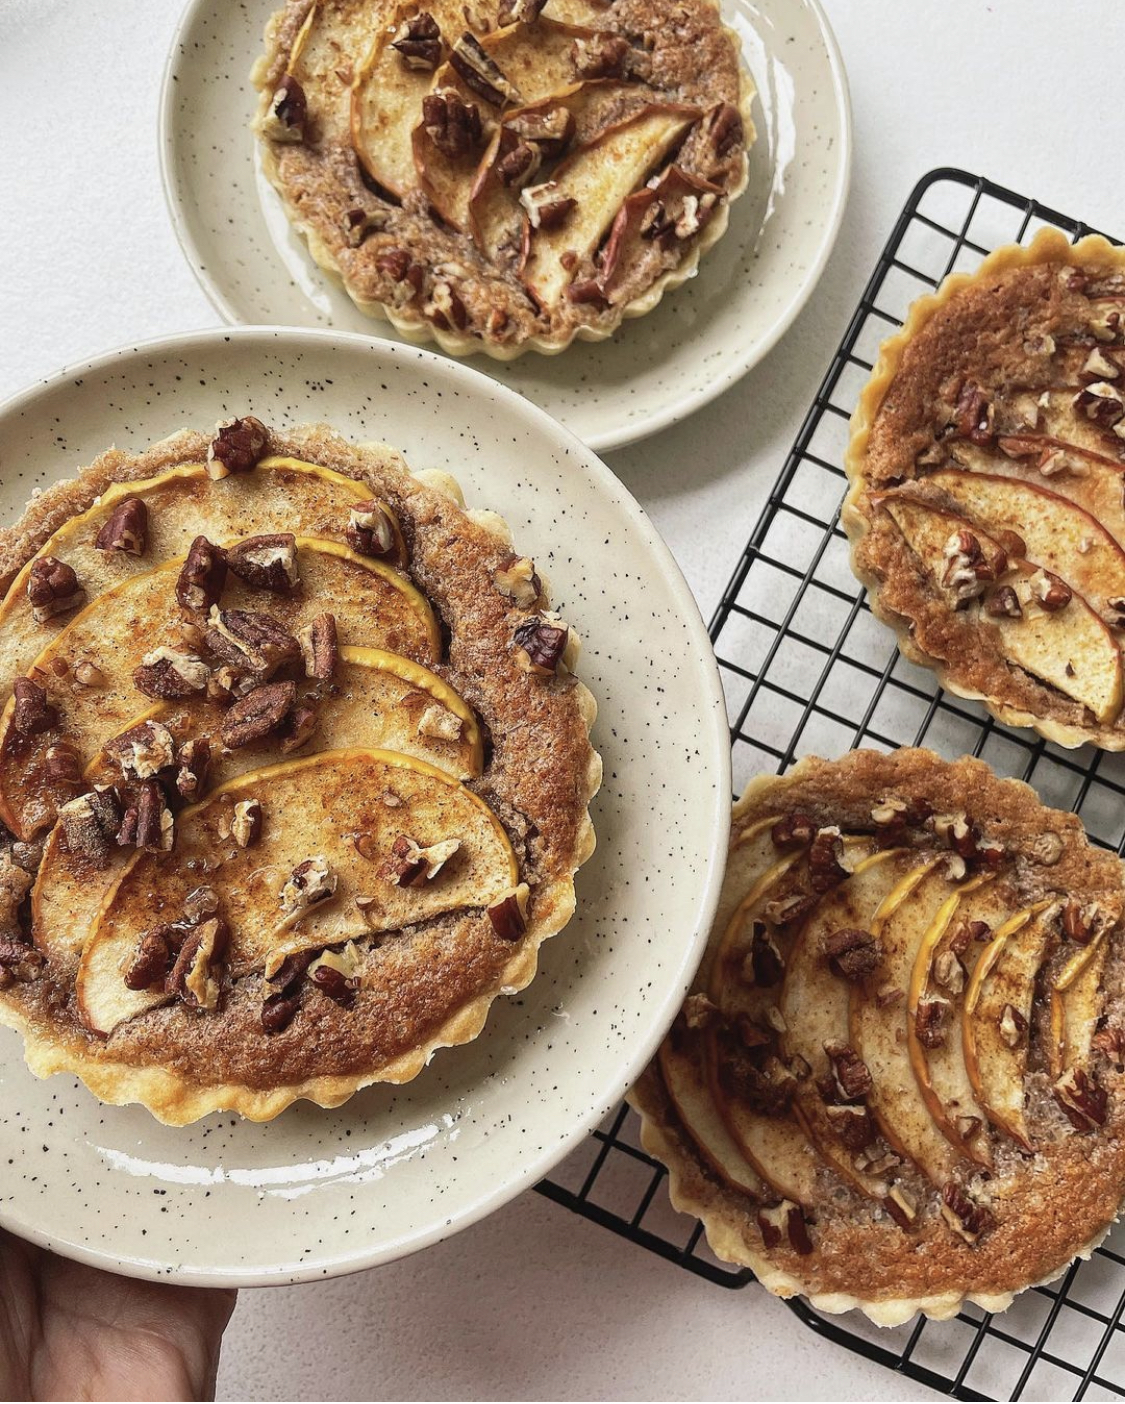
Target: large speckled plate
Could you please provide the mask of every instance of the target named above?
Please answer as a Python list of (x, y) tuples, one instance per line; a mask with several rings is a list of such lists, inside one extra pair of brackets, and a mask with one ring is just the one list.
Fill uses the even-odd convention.
[(183, 1130), (160, 1126), (143, 1109), (103, 1107), (70, 1076), (39, 1082), (23, 1066), (19, 1036), (0, 1030), (0, 1224), (65, 1254), (132, 1274), (203, 1284), (293, 1282), (372, 1266), (436, 1241), (497, 1207), (548, 1171), (609, 1109), (646, 1064), (677, 1009), (698, 960), (717, 899), (729, 820), (729, 746), (724, 702), (707, 634), (675, 562), (636, 503), (592, 453), (524, 399), (467, 367), (419, 349), (314, 331), (251, 328), (191, 335), (125, 350), (68, 370), (0, 407), (0, 518), (14, 520), (32, 491), (86, 463), (109, 444), (136, 449), (184, 427), (248, 411), (278, 426), (323, 419), (354, 440), (384, 439), (402, 450), (413, 467), (445, 468), (461, 482), (469, 506), (491, 506), (508, 519), (518, 543), (546, 567), (560, 609), (586, 639), (580, 670), (601, 706), (593, 739), (605, 762), (605, 784), (592, 810), (599, 848), (578, 879), (578, 915), (543, 951), (540, 975), (518, 998), (497, 1001), (482, 1037), (468, 1047), (440, 1052), (418, 1080), (402, 1088), (368, 1088), (335, 1112), (300, 1104), (264, 1126), (219, 1114)]
[[(751, 153), (749, 188), (733, 205), (728, 233), (704, 259), (698, 276), (667, 296), (652, 314), (626, 323), (610, 342), (576, 344), (552, 359), (532, 352), (506, 365), (479, 354), (471, 363), (546, 409), (591, 447), (600, 451), (623, 446), (679, 421), (711, 401), (766, 355), (795, 318), (817, 282), (835, 240), (847, 195), (851, 155), (850, 115), (844, 66), (818, 0), (723, 0), (724, 18), (741, 40), (743, 57), (759, 90), (753, 109), (759, 137)], [(258, 166), (257, 145), (247, 127), (257, 98), (247, 79), (267, 18), (282, 0), (192, 0), (185, 11), (166, 67), (161, 120), (162, 169), (168, 204), (185, 254), (217, 310), (229, 321), (335, 328), (393, 340), (389, 324), (366, 317), (313, 262)]]

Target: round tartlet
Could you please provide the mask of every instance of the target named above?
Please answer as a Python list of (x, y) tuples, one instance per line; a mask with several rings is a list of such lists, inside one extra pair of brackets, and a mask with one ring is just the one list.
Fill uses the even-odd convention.
[(36, 499), (16, 526), (0, 533), (0, 816), (0, 1020), (21, 1030), (32, 1072), (75, 1072), (103, 1102), (141, 1102), (160, 1120), (179, 1126), (221, 1108), (266, 1121), (301, 1097), (331, 1108), (371, 1082), (412, 1080), (437, 1049), (473, 1040), (497, 995), (523, 989), (535, 975), (539, 943), (565, 926), (574, 911), (574, 875), (595, 847), (587, 807), (600, 782), (600, 762), (589, 742), (595, 702), (572, 672), (579, 640), (548, 608), (547, 587), (494, 512), (468, 510), (447, 474), (411, 472), (394, 449), (350, 444), (323, 425), (274, 433), (249, 416), (207, 434), (184, 431), (136, 456), (114, 450)]
[(383, 317), (410, 340), (434, 340), (451, 355), (484, 352), (504, 361), (531, 349), (554, 354), (578, 338), (601, 341), (628, 318), (653, 310), (665, 291), (682, 283), (728, 226), (729, 204), (746, 186), (753, 88), (714, 0), (683, 0), (665, 10), (644, 0), (492, 0), (468, 6), (449, 0), (424, 5), (383, 0), (289, 0), (266, 27), (266, 51), (253, 70), (261, 101), (254, 122), (265, 172), (318, 264), (339, 280), (361, 311)]
[(1004, 723), (1032, 727), (1049, 739), (1072, 748), (1087, 742), (1112, 750), (1125, 748), (1125, 691), (1121, 647), (1125, 632), (1125, 253), (1093, 235), (1072, 246), (1060, 232), (1046, 229), (1028, 247), (1008, 246), (987, 257), (975, 273), (951, 275), (936, 293), (914, 303), (902, 331), (886, 342), (856, 411), (846, 463), (850, 486), (843, 513), (856, 573), (869, 590), (873, 611), (895, 629), (905, 656), (935, 670), (943, 686), (960, 696), (981, 700)]
[(630, 1097), (642, 1115), (644, 1147), (668, 1167), (673, 1204), (700, 1217), (716, 1254), (749, 1267), (777, 1295), (805, 1294), (822, 1311), (861, 1309), (878, 1324), (898, 1324), (916, 1313), (948, 1318), (967, 1301), (996, 1312), (1026, 1287), (1057, 1276), (1076, 1255), (1088, 1256), (1118, 1215), (1125, 1181), (1123, 867), (1115, 856), (1092, 848), (1076, 816), (1046, 809), (1026, 784), (998, 778), (979, 760), (945, 761), (927, 750), (887, 754), (859, 750), (836, 762), (806, 758), (784, 777), (755, 779), (734, 809), (727, 878), (706, 958), (675, 1027)]

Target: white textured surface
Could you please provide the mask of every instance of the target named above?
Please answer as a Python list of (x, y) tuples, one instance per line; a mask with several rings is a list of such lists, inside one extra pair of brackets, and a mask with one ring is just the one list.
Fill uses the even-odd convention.
[[(219, 1383), (222, 1396), (260, 1398), (491, 1397), (922, 1398), (929, 1392), (813, 1338), (778, 1304), (753, 1289), (735, 1294), (713, 1288), (530, 1194), (492, 1219), (418, 1258), (349, 1281), (245, 1295), (230, 1333)], [(839, 244), (818, 292), (780, 349), (705, 415), (611, 458), (612, 465), (656, 517), (708, 613), (718, 596), (899, 206), (919, 176), (934, 165), (959, 163), (1113, 231), (1121, 209), (1106, 163), (1125, 135), (1125, 112), (1119, 103), (1087, 100), (1090, 52), (1120, 31), (1119, 0), (1089, 0), (1060, 26), (1056, 0), (948, 0), (940, 9), (893, 0), (825, 0), (849, 66), (857, 125), (853, 194)], [(0, 188), (6, 192), (0, 238), (0, 397), (67, 362), (130, 339), (212, 324), (215, 319), (183, 263), (165, 217), (157, 172), (155, 118), (160, 69), (177, 8), (170, 0), (3, 0), (0, 8)]]

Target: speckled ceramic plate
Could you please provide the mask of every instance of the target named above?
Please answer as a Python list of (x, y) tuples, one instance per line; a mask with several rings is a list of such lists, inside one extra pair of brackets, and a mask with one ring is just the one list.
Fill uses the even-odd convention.
[(140, 1108), (105, 1108), (68, 1076), (39, 1083), (24, 1069), (18, 1035), (0, 1030), (0, 1224), (64, 1253), (133, 1274), (204, 1284), (294, 1282), (372, 1266), (436, 1241), (484, 1215), (542, 1176), (604, 1115), (644, 1066), (675, 1013), (700, 954), (717, 898), (731, 793), (725, 707), (709, 640), (682, 575), (642, 511), (598, 459), (533, 405), (469, 368), (415, 348), (315, 331), (249, 328), (198, 334), (124, 350), (67, 371), (0, 407), (0, 517), (14, 519), (32, 490), (86, 463), (108, 444), (137, 449), (179, 428), (249, 411), (278, 426), (323, 419), (354, 440), (383, 439), (402, 449), (413, 467), (443, 467), (461, 482), (469, 505), (489, 505), (507, 517), (518, 543), (547, 567), (560, 607), (586, 640), (580, 671), (600, 703), (594, 740), (605, 761), (605, 785), (592, 810), (599, 848), (578, 879), (578, 916), (543, 949), (540, 975), (518, 998), (497, 1000), (483, 1035), (468, 1047), (442, 1052), (416, 1081), (402, 1088), (368, 1088), (335, 1112), (300, 1104), (263, 1126), (222, 1114), (181, 1130), (162, 1127)]
[[(652, 314), (626, 323), (610, 342), (576, 344), (554, 359), (531, 353), (505, 365), (479, 354), (471, 364), (537, 403), (597, 451), (619, 447), (675, 423), (709, 402), (759, 361), (786, 331), (815, 285), (834, 242), (846, 199), (852, 150), (846, 77), (834, 38), (816, 0), (724, 0), (725, 18), (742, 40), (743, 55), (759, 91), (753, 110), (759, 138), (752, 151), (749, 190), (733, 205), (729, 231), (707, 256), (697, 277), (666, 297)], [(369, 319), (315, 266), (257, 165), (256, 144), (247, 128), (256, 98), (246, 75), (260, 50), (264, 22), (282, 0), (191, 0), (182, 19), (166, 68), (162, 108), (162, 170), (170, 211), (185, 254), (215, 306), (228, 321), (332, 327), (382, 339), (396, 336), (387, 323)]]

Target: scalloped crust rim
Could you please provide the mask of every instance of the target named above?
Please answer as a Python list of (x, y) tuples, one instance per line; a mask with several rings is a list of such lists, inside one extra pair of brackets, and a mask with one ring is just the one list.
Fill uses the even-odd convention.
[[(549, 356), (559, 355), (577, 340), (596, 343), (610, 339), (625, 321), (647, 315), (659, 305), (666, 293), (674, 290), (696, 275), (700, 261), (728, 230), (731, 204), (745, 192), (749, 178), (749, 151), (758, 137), (751, 110), (757, 89), (745, 66), (740, 66), (740, 114), (743, 120), (745, 145), (741, 179), (728, 191), (726, 200), (681, 263), (660, 276), (646, 291), (619, 309), (620, 314), (609, 326), (578, 326), (565, 338), (530, 337), (516, 346), (501, 345), (439, 328), (421, 317), (405, 317), (400, 310), (380, 301), (359, 297), (344, 277), (329, 247), (301, 216), (287, 196), (271, 143), (257, 137), (263, 172), (280, 199), (290, 223), (304, 239), (315, 264), (345, 291), (357, 308), (371, 318), (388, 322), (401, 337), (416, 345), (435, 343), (444, 353), (461, 358), (482, 353), (499, 362), (511, 362), (530, 351)], [(267, 53), (254, 62), (250, 80), (262, 95), (251, 125), (252, 131), (267, 110), (270, 95), (262, 85), (265, 74), (278, 54), (271, 20), (266, 36)], [(723, 29), (741, 56), (741, 37), (726, 24)]]
[(1042, 229), (1029, 245), (1005, 245), (986, 257), (974, 273), (951, 273), (934, 293), (922, 296), (912, 303), (902, 328), (881, 344), (878, 360), (853, 413), (844, 464), (849, 486), (841, 511), (841, 522), (849, 540), (852, 571), (866, 589), (873, 614), (895, 632), (899, 650), (909, 661), (933, 671), (944, 690), (967, 701), (982, 702), (997, 720), (1006, 725), (1033, 730), (1048, 740), (1071, 750), (1090, 743), (1109, 751), (1125, 750), (1125, 729), (1076, 726), (1031, 714), (958, 683), (943, 663), (923, 651), (913, 637), (910, 621), (881, 603), (881, 581), (871, 572), (862, 570), (857, 560), (858, 547), (870, 528), (870, 520), (858, 505), (867, 485), (863, 470), (871, 431), (887, 393), (898, 372), (907, 345), (943, 306), (971, 285), (1011, 269), (1062, 260), (1071, 263), (1111, 263), (1125, 269), (1125, 251), (1099, 235), (1089, 235), (1073, 245), (1059, 229)]
[[(537, 890), (534, 913), (527, 932), (497, 978), (494, 991), (477, 996), (448, 1018), (424, 1044), (373, 1070), (359, 1074), (316, 1077), (262, 1092), (238, 1083), (199, 1086), (162, 1067), (145, 1067), (95, 1056), (77, 1039), (47, 1040), (19, 1006), (0, 996), (0, 1023), (23, 1035), (25, 1061), (31, 1072), (42, 1079), (61, 1072), (76, 1075), (99, 1100), (110, 1105), (143, 1104), (159, 1122), (174, 1126), (187, 1125), (213, 1112), (233, 1111), (256, 1123), (272, 1120), (294, 1102), (305, 1099), (327, 1110), (339, 1106), (360, 1089), (378, 1082), (405, 1084), (419, 1075), (438, 1050), (465, 1044), (479, 1036), (495, 998), (523, 991), (537, 974), (540, 945), (567, 925), (575, 912), (574, 876), (595, 852), (596, 838), (588, 807), (601, 786), (602, 761), (590, 745), (578, 800), (583, 812), (577, 831), (570, 875)], [(396, 451), (383, 444), (353, 445), (326, 426), (306, 424), (286, 432), (281, 441), (304, 452), (314, 463), (317, 445), (326, 441), (355, 455), (376, 454), (403, 462)], [(443, 495), (465, 512), (459, 485), (447, 475), (411, 474), (415, 491)], [(587, 687), (576, 679), (572, 695), (588, 739), (597, 716), (597, 702)], [(511, 539), (506, 524), (496, 513), (472, 513), (475, 523), (507, 545)], [(188, 437), (182, 431), (151, 447), (150, 452)], [(74, 493), (82, 484), (82, 474), (64, 485)]]

